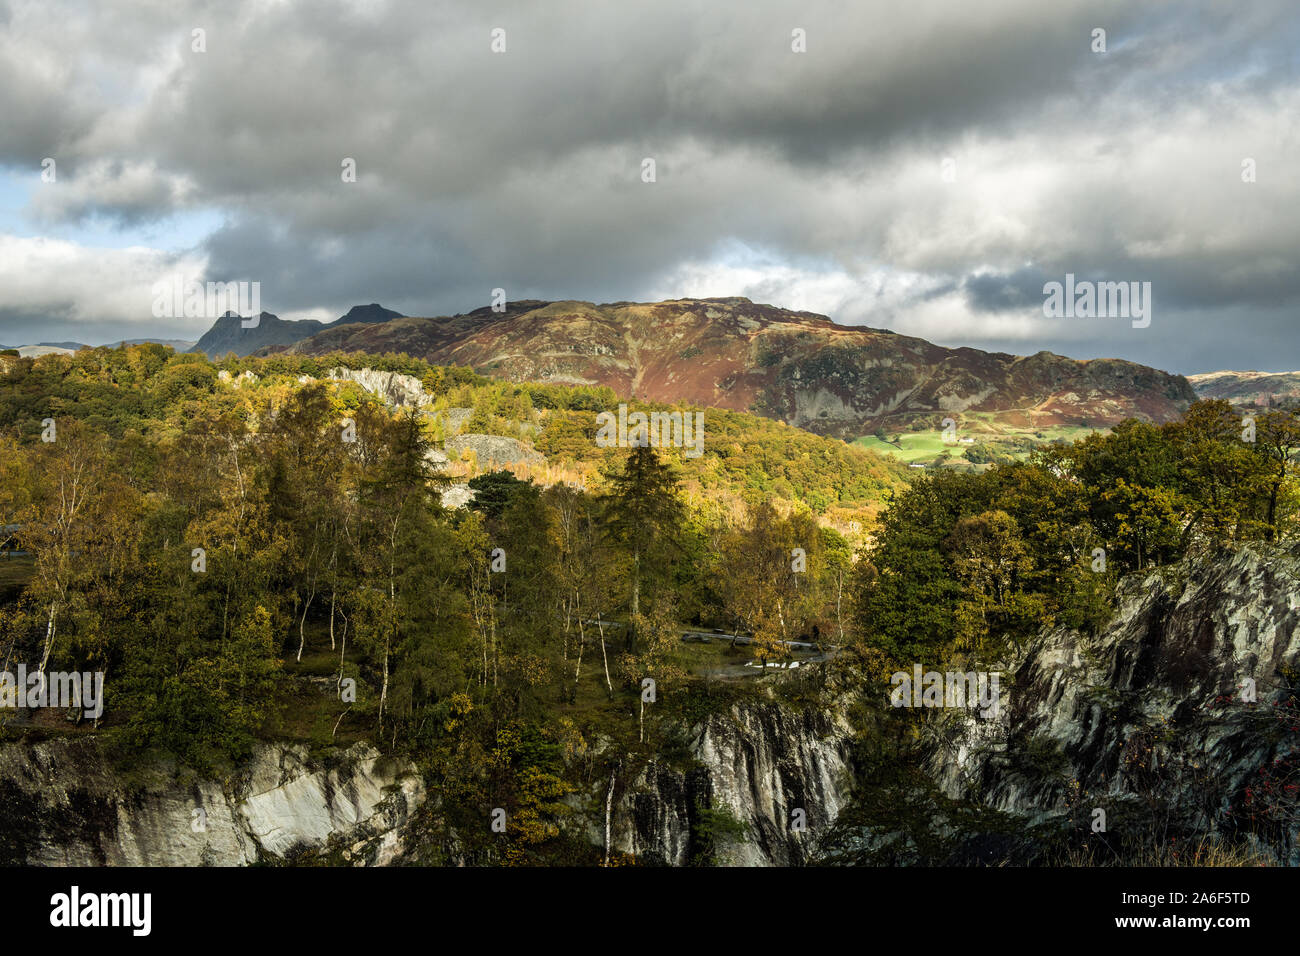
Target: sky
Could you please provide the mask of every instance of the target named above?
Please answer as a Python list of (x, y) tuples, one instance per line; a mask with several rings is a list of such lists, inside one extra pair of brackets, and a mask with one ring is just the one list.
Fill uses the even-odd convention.
[[(284, 318), (333, 320), (355, 304), (376, 302), (411, 315), (448, 315), (488, 305), (497, 287), (512, 299), (616, 301), (733, 295), (952, 345), (1028, 354), (1044, 349), (1080, 358), (1121, 357), (1185, 374), (1221, 369), (1300, 370), (1300, 10), (1293, 0), (1142, 2), (1011, 0), (823, 3), (819, 0), (467, 2), (360, 0), (138, 0), (107, 3), (0, 0), (0, 345), (70, 340), (95, 344), (145, 336), (197, 339), (216, 316), (155, 316), (160, 281), (258, 282), (262, 308)], [(1075, 280), (1151, 283), (1150, 324), (1139, 328), (1124, 317), (1045, 316), (1045, 283)]]

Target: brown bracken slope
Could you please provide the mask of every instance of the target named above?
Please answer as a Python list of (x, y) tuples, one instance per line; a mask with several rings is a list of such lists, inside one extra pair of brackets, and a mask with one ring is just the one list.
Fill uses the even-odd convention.
[(661, 402), (679, 402), (759, 413), (817, 433), (852, 438), (882, 426), (897, 427), (921, 418), (934, 421), (968, 411), (992, 413), (998, 421), (1021, 426), (1078, 425), (1105, 427), (1130, 417), (1160, 422), (1177, 418), (1196, 397), (1185, 378), (1122, 360), (1074, 360), (1046, 352), (1027, 357), (962, 348), (952, 349), (884, 330), (838, 325), (825, 316), (756, 304), (745, 298), (671, 300), (657, 303), (513, 302), (500, 314), (485, 308), (449, 318), (399, 318), (379, 324), (341, 326), (274, 350), (318, 354), (336, 351), (405, 352), (438, 364), (466, 365), (487, 374), (516, 381), (609, 385), (619, 394)]

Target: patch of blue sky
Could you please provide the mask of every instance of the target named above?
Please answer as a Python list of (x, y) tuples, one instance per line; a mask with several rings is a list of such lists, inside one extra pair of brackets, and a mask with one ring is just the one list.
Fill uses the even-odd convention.
[(0, 234), (29, 238), (45, 238), (73, 242), (84, 247), (111, 248), (147, 247), (172, 252), (182, 252), (196, 248), (208, 237), (224, 225), (226, 216), (220, 209), (201, 208), (179, 211), (161, 219), (127, 224), (105, 217), (90, 217), (74, 223), (37, 223), (30, 213), (33, 190), (55, 186), (41, 182), (39, 172), (8, 170), (0, 170)]

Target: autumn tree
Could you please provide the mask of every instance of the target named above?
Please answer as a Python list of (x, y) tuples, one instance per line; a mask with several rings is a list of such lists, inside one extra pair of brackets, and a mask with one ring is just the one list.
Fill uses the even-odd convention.
[(87, 593), (95, 577), (122, 556), (114, 553), (120, 539), (131, 537), (129, 525), (134, 516), (128, 503), (129, 491), (112, 470), (106, 437), (73, 420), (49, 426), (49, 441), (33, 449), (29, 459), (34, 470), (27, 500), (18, 515), (24, 542), (35, 559), (35, 577), (26, 594), (39, 610), (43, 632), (37, 670), (44, 675), (55, 648), (66, 615), (85, 606)]
[(815, 572), (819, 567), (823, 540), (814, 522), (800, 516), (784, 519), (769, 502), (764, 501), (751, 508), (746, 525), (735, 528), (722, 538), (719, 559), (720, 590), (727, 612), (751, 633), (760, 662), (789, 655), (785, 644), (799, 635), (799, 630), (812, 615), (816, 607), (816, 591), (811, 580), (810, 566)]
[(1035, 631), (1041, 622), (1042, 600), (1023, 591), (1022, 580), (1033, 566), (1016, 521), (1005, 511), (993, 510), (960, 519), (944, 543), (957, 578), (964, 588), (963, 600), (956, 609), (956, 647), (961, 650), (980, 650), (992, 631), (1014, 639)]
[(1265, 540), (1271, 541), (1286, 537), (1294, 520), (1296, 505), (1291, 479), (1295, 473), (1297, 452), (1300, 452), (1300, 418), (1295, 411), (1270, 410), (1261, 415), (1257, 423), (1255, 449), (1267, 461), (1263, 479), (1265, 490), (1265, 507), (1263, 525)]

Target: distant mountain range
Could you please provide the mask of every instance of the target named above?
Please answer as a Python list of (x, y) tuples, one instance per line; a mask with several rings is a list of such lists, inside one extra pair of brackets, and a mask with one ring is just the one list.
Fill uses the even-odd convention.
[(401, 318), (401, 314), (373, 303), (356, 306), (334, 322), (324, 323), (314, 320), (293, 321), (283, 320), (267, 311), (261, 313), (255, 326), (244, 328), (244, 320), (233, 312), (221, 317), (213, 326), (193, 347), (191, 351), (204, 353), (211, 359), (218, 359), (230, 353), (240, 356), (246, 356), (264, 348), (289, 345), (322, 332), (344, 326), (378, 324)]
[[(469, 366), (482, 373), (516, 381), (608, 385), (619, 395), (753, 412), (822, 434), (852, 439), (880, 428), (900, 430), (922, 421), (929, 428), (944, 416), (978, 415), (993, 423), (1024, 429), (1064, 426), (1106, 427), (1130, 417), (1159, 422), (1176, 419), (1197, 396), (1248, 402), (1264, 396), (1300, 396), (1300, 373), (1219, 372), (1183, 377), (1119, 359), (1075, 360), (1044, 351), (1028, 357), (968, 348), (947, 348), (887, 330), (840, 325), (820, 314), (786, 310), (737, 297), (641, 303), (522, 300), (508, 303), (500, 313), (487, 307), (450, 317), (408, 317), (375, 303), (356, 306), (333, 322), (288, 321), (264, 311), (251, 329), (234, 312), (221, 317), (198, 341), (137, 339), (118, 344), (158, 342), (218, 359), (227, 354), (404, 352), (436, 364)], [(19, 348), (25, 356), (89, 347), (77, 342), (47, 342)]]
[[(0, 345), (0, 350), (17, 350), (22, 357), (37, 357), (41, 355), (56, 353), (63, 354), (72, 354), (82, 349), (96, 347), (78, 342), (42, 342), (34, 345), (14, 346)], [(153, 343), (169, 346), (179, 352), (187, 351), (196, 343), (192, 341), (173, 339), (141, 338), (109, 343), (102, 347), (115, 348), (127, 345), (135, 345)]]
[(0, 350), (16, 350), (23, 357), (37, 357), (48, 354), (71, 354), (83, 348), (90, 347), (80, 343), (68, 342), (56, 343), (42, 342), (34, 345), (12, 346), (6, 346), (0, 345)]
[(963, 348), (952, 349), (885, 330), (837, 324), (825, 316), (756, 304), (744, 297), (598, 305), (579, 301), (516, 301), (496, 313), (487, 307), (448, 318), (406, 318), (373, 305), (357, 319), (358, 308), (334, 323), (284, 322), (264, 312), (257, 329), (241, 329), (237, 316), (224, 318), (194, 348), (210, 355), (259, 351), (322, 354), (334, 351), (405, 352), (434, 363), (470, 366), (482, 373), (517, 381), (608, 385), (621, 395), (754, 412), (819, 433), (850, 438), (880, 427), (900, 428), (922, 419), (932, 427), (940, 416), (976, 413), (1017, 428), (1068, 425), (1105, 427), (1129, 417), (1160, 422), (1176, 419), (1197, 396), (1186, 378), (1119, 359), (1074, 360), (1044, 351), (1028, 357)]
[(171, 347), (179, 352), (186, 351), (192, 348), (196, 342), (191, 340), (148, 338), (121, 340), (109, 346), (114, 348), (129, 345), (136, 345), (152, 343)]
[(1295, 400), (1300, 398), (1300, 372), (1218, 371), (1186, 376), (1200, 398), (1210, 399), (1219, 398), (1241, 405), (1260, 405), (1273, 404), (1282, 399)]

